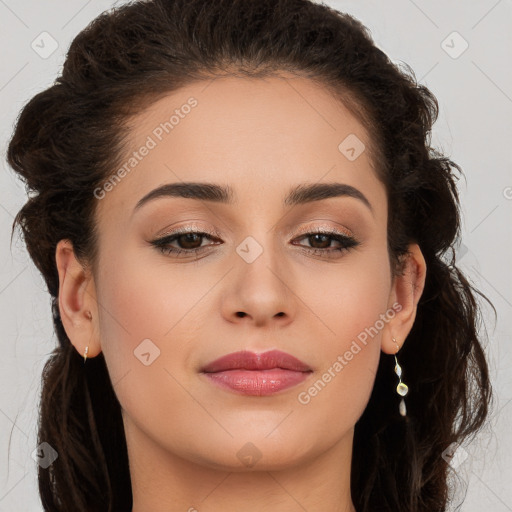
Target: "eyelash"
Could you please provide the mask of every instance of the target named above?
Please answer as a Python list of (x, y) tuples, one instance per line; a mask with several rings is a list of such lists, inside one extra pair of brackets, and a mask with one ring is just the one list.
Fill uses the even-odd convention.
[[(314, 235), (323, 235), (341, 243), (343, 247), (335, 248), (320, 249), (301, 247), (306, 251), (315, 255), (335, 257), (336, 253), (341, 254), (361, 244), (354, 238), (335, 231), (325, 231), (320, 229), (302, 234), (298, 239), (307, 238)], [(193, 253), (198, 254), (209, 246), (205, 246), (194, 249), (184, 249), (169, 247), (169, 244), (174, 241), (182, 235), (190, 234), (194, 234), (198, 235), (202, 238), (208, 238), (212, 240), (216, 238), (214, 234), (198, 231), (187, 231), (177, 231), (157, 240), (152, 241), (151, 244), (157, 248), (162, 254), (178, 257), (184, 257)]]

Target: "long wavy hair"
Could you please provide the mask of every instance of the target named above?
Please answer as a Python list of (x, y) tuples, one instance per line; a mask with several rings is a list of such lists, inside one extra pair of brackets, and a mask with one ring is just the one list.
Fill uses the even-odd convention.
[(456, 247), (460, 234), (459, 201), (456, 184), (461, 167), (430, 146), (431, 128), (438, 115), (438, 101), (428, 88), (419, 84), (407, 64), (395, 64), (375, 45), (368, 30), (359, 21), (328, 6), (306, 0), (153, 0), (132, 2), (102, 13), (77, 35), (70, 46), (62, 71), (53, 84), (32, 98), (21, 111), (8, 147), (7, 162), (26, 184), (29, 198), (14, 219), (13, 232), (18, 225), (32, 259), (43, 276), (52, 299), (53, 318), (58, 344), (43, 367), (37, 443), (48, 442), (58, 453), (58, 459), (45, 469), (38, 468), (39, 491), (45, 512), (128, 512), (132, 506), (131, 482), (121, 410), (102, 353), (85, 364), (68, 338), (59, 317), (58, 302), (59, 279), (55, 261), (56, 244), (62, 239), (70, 240), (81, 263), (94, 267), (98, 252), (95, 191), (121, 163), (132, 116), (161, 97), (195, 81), (224, 76), (264, 77), (277, 76), (284, 71), (312, 79), (329, 90), (353, 112), (370, 133), (375, 169), (386, 190), (388, 201), (387, 244), (392, 277), (401, 272), (401, 262), (411, 241), (418, 242), (427, 265), (426, 285), (418, 305), (414, 325), (399, 355), (409, 385), (408, 417), (399, 416), (393, 357), (382, 353), (370, 401), (355, 427), (351, 476), (351, 496), (358, 512), (443, 512), (450, 502), (449, 464), (446, 450), (461, 444), (483, 427), (493, 396), (479, 328), (482, 317), (476, 294), (489, 299), (471, 285), (456, 264)]

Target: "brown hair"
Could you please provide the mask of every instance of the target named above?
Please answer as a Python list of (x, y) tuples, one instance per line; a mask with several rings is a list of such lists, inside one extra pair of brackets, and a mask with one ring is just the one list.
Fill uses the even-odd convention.
[(94, 217), (97, 200), (93, 193), (120, 164), (131, 117), (152, 101), (193, 81), (225, 75), (264, 77), (286, 71), (306, 76), (327, 87), (357, 113), (372, 137), (374, 166), (386, 188), (389, 206), (388, 245), (392, 275), (400, 273), (400, 262), (411, 240), (419, 244), (427, 265), (426, 281), (414, 325), (399, 355), (410, 391), (407, 418), (399, 415), (392, 356), (382, 354), (369, 404), (355, 427), (351, 480), (352, 497), (358, 512), (445, 512), (449, 496), (449, 465), (442, 454), (453, 443), (460, 443), (483, 427), (491, 397), (488, 367), (477, 329), (481, 318), (476, 293), (489, 300), (471, 285), (455, 263), (454, 248), (460, 234), (459, 201), (455, 184), (460, 167), (430, 146), (430, 132), (438, 114), (438, 104), (431, 91), (417, 83), (409, 66), (393, 64), (374, 44), (367, 29), (360, 22), (325, 5), (304, 0), (153, 0), (132, 2), (101, 14), (73, 40), (61, 73), (53, 85), (32, 98), (21, 112), (8, 148), (8, 163), (26, 183), (31, 196), (16, 216), (13, 227), (20, 226), (31, 258), (43, 275), (53, 300), (54, 323), (59, 342), (43, 370), (38, 442), (48, 442), (60, 455), (47, 469), (39, 468), (39, 490), (45, 511), (131, 511), (131, 484), (121, 412), (102, 353), (85, 364), (67, 337), (60, 320), (57, 302), (59, 278), (54, 260), (58, 240), (69, 239), (84, 265), (94, 265), (98, 247)]

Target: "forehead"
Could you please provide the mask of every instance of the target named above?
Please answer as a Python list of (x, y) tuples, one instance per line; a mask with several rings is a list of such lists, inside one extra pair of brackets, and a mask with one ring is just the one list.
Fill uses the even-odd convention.
[(133, 208), (141, 197), (157, 186), (167, 183), (188, 181), (229, 184), (234, 191), (235, 205), (241, 200), (261, 205), (271, 200), (281, 201), (291, 185), (307, 182), (341, 182), (366, 190), (365, 195), (371, 195), (379, 185), (368, 150), (371, 143), (363, 126), (342, 103), (334, 98), (326, 88), (306, 78), (285, 75), (262, 79), (226, 77), (192, 83), (159, 99), (130, 120), (130, 130), (122, 161), (125, 172), (99, 206)]

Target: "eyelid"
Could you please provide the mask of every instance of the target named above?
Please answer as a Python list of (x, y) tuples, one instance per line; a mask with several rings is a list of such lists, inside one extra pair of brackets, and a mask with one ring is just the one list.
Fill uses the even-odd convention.
[[(297, 231), (293, 230), (287, 233), (287, 237), (296, 236), (312, 233), (319, 233), (332, 234), (333, 232), (339, 235), (351, 238), (355, 238), (354, 234), (349, 230), (345, 228), (338, 228), (331, 225), (334, 222), (329, 220), (330, 224), (316, 225), (315, 226), (307, 225), (302, 227)], [(186, 224), (186, 225), (169, 228), (162, 233), (156, 235), (157, 238), (162, 238), (173, 235), (177, 233), (188, 232), (201, 232), (209, 235), (215, 238), (222, 239), (222, 234), (215, 229), (204, 228), (196, 224)]]
[(213, 237), (221, 238), (222, 234), (214, 229), (204, 228), (198, 225), (194, 224), (188, 224), (186, 225), (170, 228), (163, 232), (156, 235), (158, 238), (162, 238), (180, 233), (189, 232), (199, 232), (207, 234)]
[(300, 228), (298, 232), (294, 231), (290, 232), (288, 236), (297, 235), (308, 234), (312, 232), (319, 233), (332, 234), (333, 232), (339, 235), (351, 238), (355, 238), (354, 234), (349, 230), (345, 228), (338, 228), (331, 225), (323, 224), (325, 225), (307, 225)]
[[(202, 229), (198, 226), (193, 224), (174, 228), (149, 243), (154, 246), (163, 254), (177, 258), (181, 257), (185, 258), (189, 255), (193, 254), (198, 255), (213, 245), (218, 245), (219, 240), (222, 244), (221, 234), (214, 230)], [(343, 244), (341, 248), (335, 248), (315, 249), (301, 248), (309, 254), (329, 258), (343, 255), (347, 252), (351, 251), (352, 248), (360, 246), (362, 243), (345, 228), (341, 229), (323, 225), (314, 227), (308, 226), (300, 228), (292, 242), (293, 245), (297, 245), (294, 242), (311, 235), (322, 234)], [(186, 249), (167, 247), (178, 238), (189, 232), (197, 234), (202, 238), (208, 238), (213, 244), (192, 249)]]

